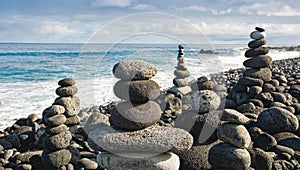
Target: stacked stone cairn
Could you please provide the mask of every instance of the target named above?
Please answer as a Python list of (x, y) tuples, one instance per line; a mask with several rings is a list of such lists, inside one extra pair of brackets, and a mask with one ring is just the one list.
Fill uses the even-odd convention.
[(101, 168), (118, 170), (129, 169), (174, 170), (179, 169), (179, 157), (173, 152), (179, 152), (187, 150), (191, 147), (193, 140), (192, 136), (185, 130), (169, 127), (160, 126), (156, 124), (161, 116), (161, 110), (159, 105), (154, 101), (160, 94), (160, 87), (156, 82), (150, 79), (156, 75), (157, 69), (152, 65), (146, 62), (138, 60), (127, 60), (118, 63), (114, 66), (113, 71), (114, 76), (120, 79), (114, 86), (114, 92), (116, 96), (125, 101), (118, 103), (111, 113), (110, 120), (111, 126), (102, 127), (90, 132), (89, 136), (93, 141), (103, 151), (97, 157), (97, 162)]
[(65, 78), (67, 79), (63, 79), (58, 82), (59, 87), (56, 89), (56, 93), (59, 97), (55, 99), (54, 104), (63, 106), (65, 109), (64, 116), (65, 114), (66, 120), (65, 125), (66, 125), (71, 128), (70, 129), (72, 132), (72, 130), (77, 128), (76, 126), (80, 124), (80, 122), (78, 116), (77, 116), (80, 111), (80, 101), (78, 97), (77, 96), (73, 96), (77, 93), (78, 90), (76, 86), (74, 86), (75, 82), (74, 80), (70, 78)]
[(164, 112), (162, 115), (160, 124), (166, 125), (170, 125), (174, 126), (174, 122), (179, 115), (182, 114), (183, 111), (188, 110), (192, 107), (190, 106), (191, 102), (191, 94), (190, 96), (191, 88), (187, 79), (190, 75), (190, 73), (185, 65), (184, 48), (184, 46), (180, 44), (178, 47), (177, 64), (176, 69), (174, 72), (175, 77), (173, 81), (174, 86), (172, 87), (168, 90), (163, 103)]
[[(56, 90), (56, 92), (61, 98), (56, 99), (56, 102), (51, 106), (44, 110), (43, 115), (43, 121), (46, 126), (45, 133), (46, 136), (44, 140), (44, 149), (42, 155), (42, 165), (47, 169), (57, 169), (65, 167), (72, 166), (74, 165), (68, 165), (72, 160), (74, 164), (76, 161), (71, 157), (73, 157), (70, 145), (72, 139), (72, 135), (67, 125), (71, 125), (66, 121), (76, 115), (76, 110), (70, 110), (76, 108), (80, 106), (74, 106), (72, 102), (74, 95), (77, 91), (77, 87), (72, 85), (76, 84), (74, 80), (68, 78), (59, 81), (58, 83), (61, 87)], [(79, 103), (79, 99), (76, 97), (76, 104)], [(59, 105), (58, 103), (63, 104)], [(69, 113), (72, 111), (72, 114)], [(68, 115), (69, 117), (65, 116)]]
[(208, 159), (213, 168), (222, 169), (247, 169), (251, 168), (260, 169), (299, 169), (299, 149), (298, 138), (295, 134), (299, 134), (299, 119), (294, 115), (295, 111), (294, 103), (298, 103), (297, 100), (287, 93), (283, 93), (285, 89), (283, 82), (278, 79), (278, 75), (272, 77), (272, 72), (270, 68), (273, 59), (268, 55), (269, 49), (262, 46), (266, 44), (266, 34), (263, 28), (256, 27), (254, 31), (249, 35), (253, 40), (248, 43), (249, 48), (245, 53), (245, 57), (250, 58), (243, 62), (246, 69), (243, 73), (243, 77), (240, 78), (235, 86), (231, 90), (226, 101), (226, 108), (221, 116), (222, 124), (218, 127), (217, 134), (218, 138), (223, 142), (213, 146), (210, 150)]

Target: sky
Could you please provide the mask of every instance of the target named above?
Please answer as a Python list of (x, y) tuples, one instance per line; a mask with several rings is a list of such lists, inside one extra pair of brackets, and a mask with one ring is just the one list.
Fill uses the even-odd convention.
[(167, 43), (174, 40), (189, 41), (196, 43), (208, 41), (214, 43), (227, 44), (244, 43), (249, 41), (249, 34), (257, 26), (265, 28), (267, 33), (267, 38), (268, 44), (279, 44), (300, 45), (300, 5), (299, 0), (50, 0), (0, 0), (0, 42), (15, 42), (74, 43), (101, 42), (105, 43), (126, 42), (156, 42)]

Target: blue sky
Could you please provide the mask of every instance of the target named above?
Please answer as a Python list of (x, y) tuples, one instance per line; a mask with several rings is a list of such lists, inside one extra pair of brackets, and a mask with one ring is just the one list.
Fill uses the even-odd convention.
[[(158, 35), (183, 39), (182, 36), (188, 36), (194, 40), (201, 39), (205, 36), (213, 43), (243, 43), (249, 41), (249, 33), (257, 26), (263, 27), (267, 30), (269, 44), (283, 44), (300, 45), (300, 4), (298, 0), (150, 0), (50, 0), (0, 0), (0, 42), (87, 42), (95, 36), (103, 42), (119, 41), (125, 38), (131, 37), (130, 41), (137, 42), (150, 41), (164, 41), (168, 42), (167, 38), (158, 38)], [(150, 32), (157, 35), (154, 36), (143, 36)]]

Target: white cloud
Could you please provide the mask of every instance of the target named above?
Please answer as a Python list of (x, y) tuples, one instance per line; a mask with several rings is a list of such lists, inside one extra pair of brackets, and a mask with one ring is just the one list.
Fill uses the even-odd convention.
[(44, 21), (46, 22), (42, 22), (40, 26), (35, 28), (34, 30), (35, 32), (40, 34), (55, 35), (70, 35), (75, 33), (75, 31), (68, 28), (67, 26), (60, 22), (50, 21)]
[(153, 5), (143, 4), (137, 4), (136, 6), (132, 7), (132, 9), (139, 10), (155, 10), (156, 9)]
[(123, 8), (131, 6), (135, 1), (136, 0), (92, 0), (91, 5), (93, 7), (116, 7)]
[(221, 15), (230, 14), (232, 11), (232, 9), (228, 8), (230, 9), (221, 10), (210, 8), (202, 6), (196, 5), (190, 5), (190, 6), (178, 8), (178, 7), (173, 6), (172, 9), (175, 9), (177, 11), (194, 11), (203, 12), (207, 12), (213, 15)]
[(294, 9), (290, 6), (284, 3), (274, 1), (270, 1), (266, 3), (264, 3), (260, 2), (249, 5), (244, 5), (239, 8), (238, 11), (239, 12), (243, 14), (254, 15), (276, 16), (298, 16), (300, 15), (300, 11), (298, 11)]

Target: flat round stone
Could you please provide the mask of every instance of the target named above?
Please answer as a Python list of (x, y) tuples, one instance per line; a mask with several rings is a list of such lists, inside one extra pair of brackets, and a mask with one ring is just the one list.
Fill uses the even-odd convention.
[(103, 152), (97, 155), (97, 161), (100, 167), (106, 169), (116, 170), (135, 169), (139, 170), (137, 169), (143, 170), (141, 169), (162, 170), (175, 170), (179, 169), (179, 166), (180, 162), (179, 158), (176, 154), (172, 153), (168, 153), (168, 152), (157, 155), (153, 155), (152, 157), (142, 157), (134, 158), (137, 157), (135, 154), (129, 155), (126, 157), (124, 157), (110, 153), (106, 152)]
[(185, 78), (190, 76), (190, 72), (187, 70), (176, 70), (175, 69), (174, 74), (176, 77), (177, 78)]
[(258, 40), (263, 39), (266, 37), (266, 33), (264, 32), (257, 31), (253, 31), (250, 35), (251, 38), (254, 39)]
[(133, 130), (137, 130), (145, 128), (154, 124), (160, 119), (161, 115), (161, 111), (160, 106), (156, 103), (152, 101), (148, 101), (147, 103), (141, 104), (134, 104), (130, 102), (126, 101), (127, 102), (120, 103), (113, 109), (110, 118), (110, 122), (115, 126), (122, 129)]
[(55, 116), (50, 116), (47, 114), (44, 115), (44, 120), (46, 124), (47, 125), (51, 127), (53, 127), (61, 125), (65, 123), (66, 122), (66, 118), (63, 114), (53, 115)]
[(248, 45), (249, 48), (257, 48), (262, 46), (266, 44), (268, 42), (266, 40), (262, 39), (258, 40), (254, 40), (249, 42)]
[(258, 56), (248, 59), (243, 62), (243, 65), (247, 67), (260, 68), (269, 67), (272, 63), (272, 58), (269, 56), (265, 55), (262, 55)]
[(75, 84), (75, 80), (74, 80), (70, 78), (67, 78), (59, 80), (58, 85), (62, 87), (73, 86)]
[(113, 75), (117, 78), (119, 78), (125, 80), (136, 80), (136, 79), (140, 80), (149, 79), (153, 77), (157, 74), (157, 69), (151, 64), (141, 60), (127, 60), (118, 63), (114, 65), (113, 70)]
[(69, 86), (65, 87), (58, 87), (56, 90), (56, 94), (61, 97), (66, 97), (75, 95), (78, 91), (77, 87), (75, 86)]
[(139, 131), (121, 132), (117, 131), (110, 127), (104, 127), (100, 129), (97, 129), (89, 133), (89, 136), (93, 141), (97, 145), (105, 150), (115, 154), (121, 154), (125, 155), (132, 153), (163, 153), (169, 151), (173, 152), (178, 152), (190, 149), (193, 143), (193, 137), (186, 131), (182, 129), (171, 127), (156, 126), (154, 125)]
[(248, 49), (245, 53), (245, 57), (249, 58), (254, 57), (261, 55), (265, 55), (268, 54), (269, 50), (269, 48), (267, 47), (258, 47), (260, 48), (256, 48)]
[(129, 81), (119, 80), (114, 86), (114, 92), (116, 96), (124, 100), (128, 100), (132, 102), (144, 103), (150, 100), (155, 100), (160, 94), (160, 88), (158, 84), (155, 81), (151, 80), (141, 80)]

